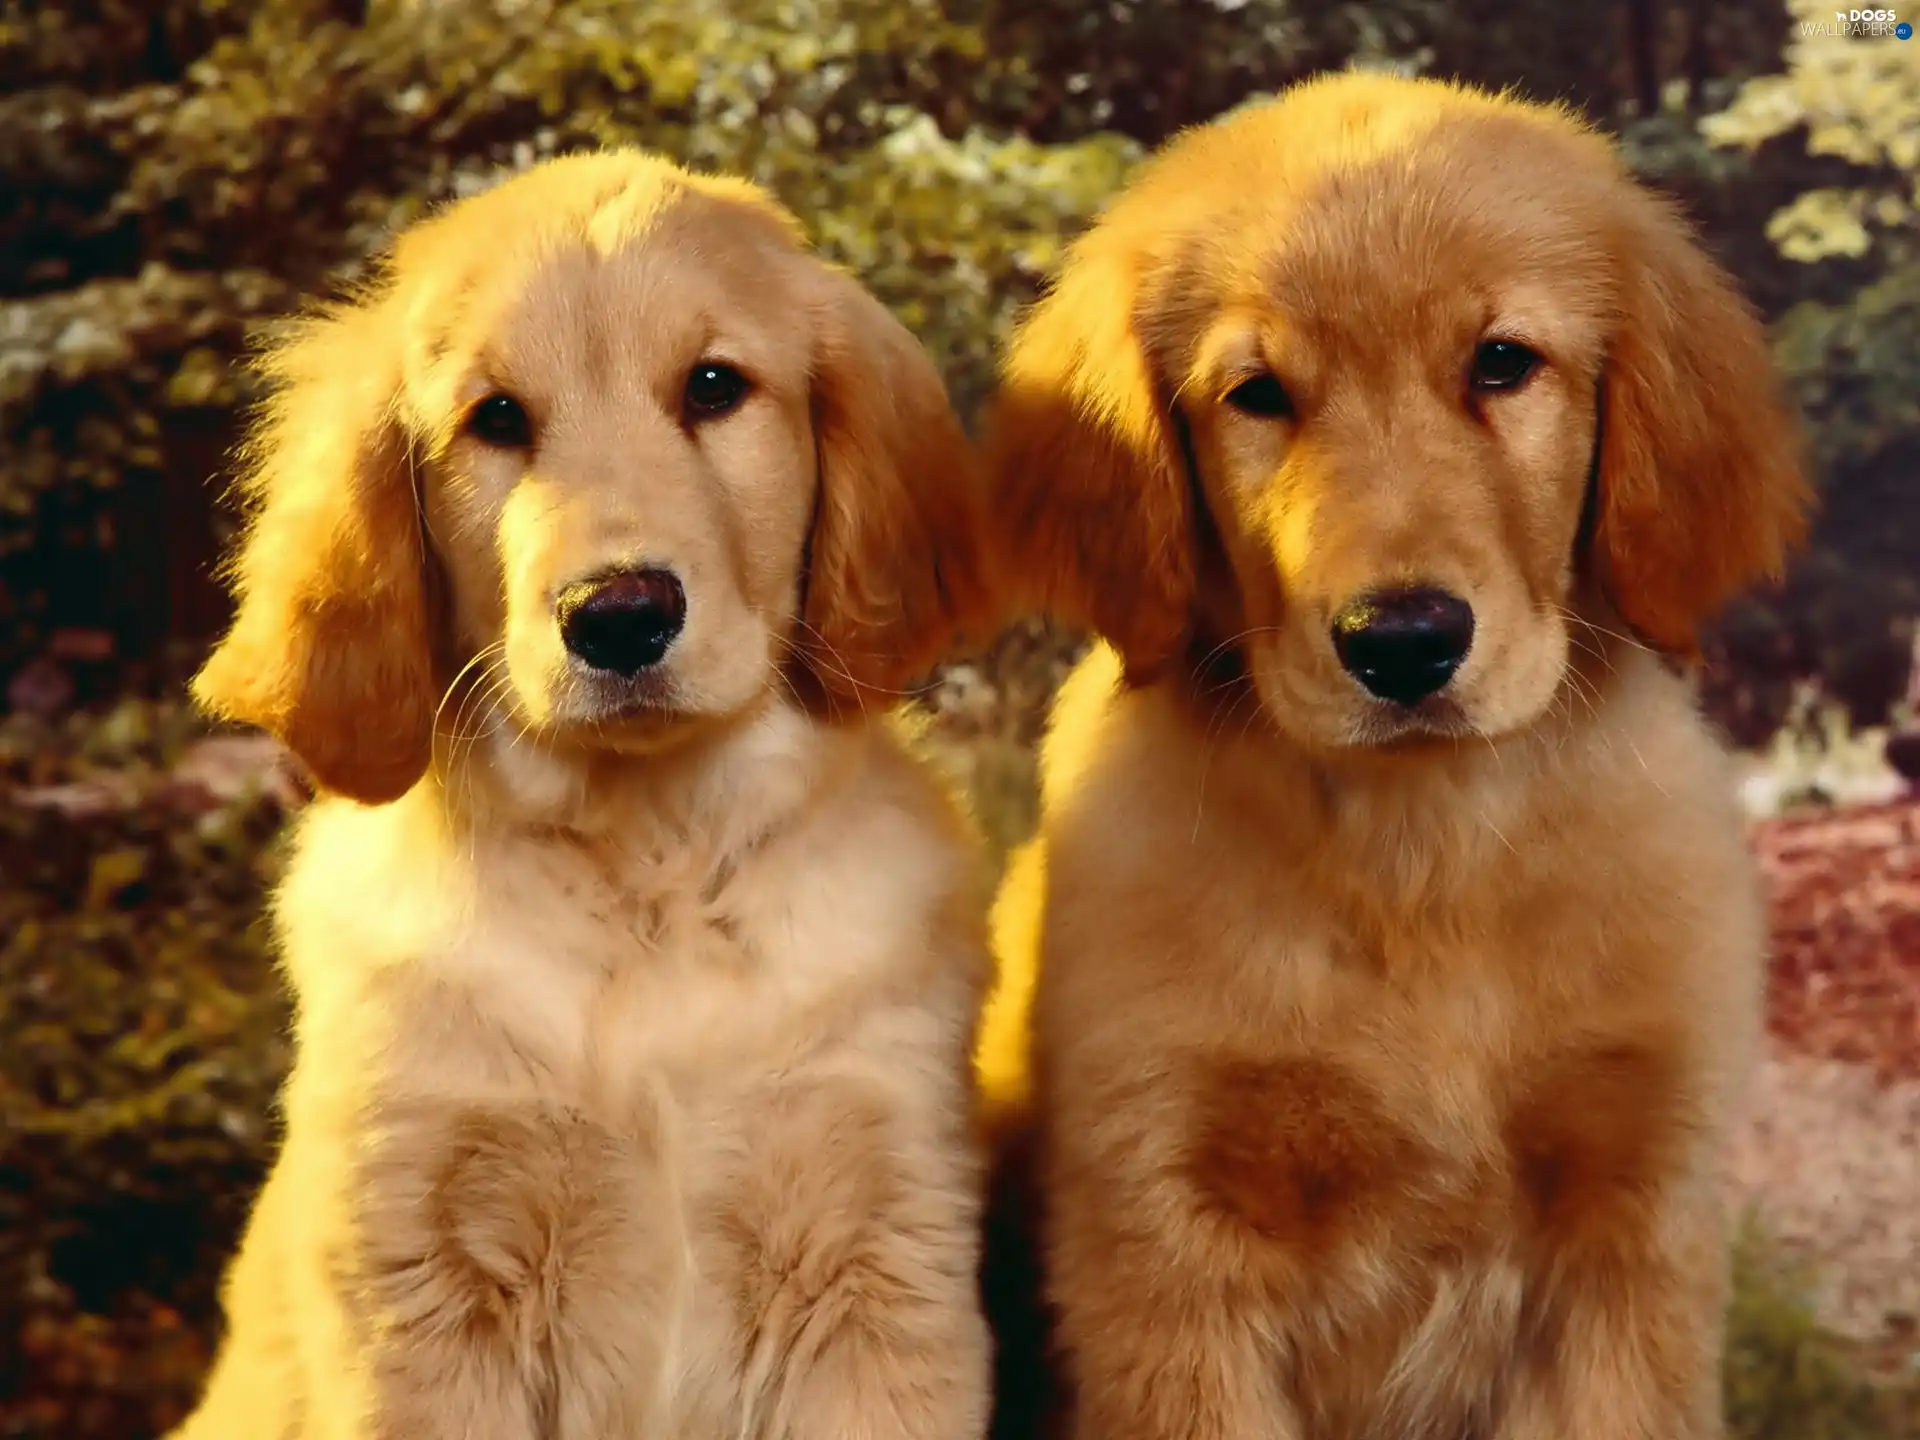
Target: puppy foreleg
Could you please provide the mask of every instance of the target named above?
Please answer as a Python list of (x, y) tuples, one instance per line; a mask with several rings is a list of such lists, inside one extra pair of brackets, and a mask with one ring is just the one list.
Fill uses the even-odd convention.
[(961, 1128), (957, 1094), (948, 1117), (898, 1111), (878, 1086), (836, 1078), (780, 1095), (766, 1107), (745, 1148), (736, 1205), (726, 1219), (742, 1270), (742, 1325), (748, 1335), (748, 1432), (762, 1440), (982, 1440), (989, 1419), (991, 1343), (978, 1292), (981, 1181)]
[(1725, 1435), (1720, 1370), (1726, 1267), (1723, 1230), (1718, 1217), (1680, 1218), (1663, 1242), (1630, 1251), (1577, 1255), (1562, 1266), (1556, 1290), (1545, 1306), (1539, 1357), (1523, 1371), (1497, 1440), (1720, 1440)]
[(672, 1211), (649, 1192), (658, 1175), (650, 1136), (625, 1133), (546, 1107), (466, 1108), (423, 1102), (385, 1106), (376, 1119), (378, 1136), (359, 1172), (358, 1241), (347, 1282), (365, 1338), (374, 1408), (370, 1432), (378, 1440), (576, 1440), (645, 1433), (662, 1357), (666, 1295), (678, 1246), (648, 1232)]
[(1094, 1129), (1081, 1114), (1054, 1120), (1045, 1139), (1041, 1218), (1044, 1288), (1051, 1310), (1074, 1440), (1301, 1440), (1307, 1433), (1283, 1381), (1285, 1354), (1267, 1296), (1246, 1277), (1247, 1251), (1232, 1220), (1202, 1213), (1200, 1198), (1163, 1182), (1166, 1166), (1155, 1135), (1135, 1129), (1124, 1114), (1104, 1127), (1104, 1148), (1096, 1153), (1087, 1146)]
[(990, 1343), (984, 1321), (959, 1292), (943, 1298), (909, 1298), (897, 1281), (879, 1281), (870, 1276), (847, 1276), (837, 1293), (818, 1300), (812, 1324), (817, 1333), (801, 1343), (809, 1359), (791, 1369), (767, 1436), (774, 1440), (983, 1440), (990, 1412)]
[(1184, 1313), (1170, 1296), (1159, 1306), (1147, 1302), (1153, 1286), (1141, 1285), (1137, 1296), (1146, 1307), (1107, 1327), (1089, 1328), (1085, 1312), (1070, 1320), (1063, 1310), (1061, 1327), (1068, 1375), (1073, 1440), (1300, 1440), (1304, 1433), (1293, 1407), (1280, 1392), (1270, 1346), (1262, 1344), (1253, 1328), (1225, 1311)]

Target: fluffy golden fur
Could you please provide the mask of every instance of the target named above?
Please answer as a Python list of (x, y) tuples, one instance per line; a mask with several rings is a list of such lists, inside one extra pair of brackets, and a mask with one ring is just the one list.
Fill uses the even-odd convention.
[[(1670, 206), (1636, 185), (1605, 139), (1565, 112), (1435, 82), (1352, 75), (1321, 79), (1175, 139), (1071, 252), (1007, 357), (992, 449), (1011, 575), (1031, 582), (1024, 596), (1107, 637), (1064, 687), (1044, 750), (1042, 834), (1016, 861), (995, 917), (1002, 968), (977, 1062), (1012, 1155), (1030, 1146), (1063, 1429), (1080, 1440), (1665, 1440), (1717, 1436), (1724, 1246), (1715, 1157), (1756, 1036), (1764, 926), (1728, 767), (1677, 672), (1703, 619), (1741, 587), (1775, 573), (1805, 522), (1799, 444), (1755, 319)], [(1471, 603), (1474, 638), (1450, 685), (1412, 707), (1377, 699), (1342, 668), (1331, 624), (1354, 599), (1397, 586), (1435, 586)], [(1496, 372), (1506, 345), (1538, 359), (1516, 384)]]
[[(968, 1050), (987, 971), (983, 896), (964, 819), (887, 724), (863, 717), (953, 639), (984, 593), (970, 557), (976, 475), (931, 362), (874, 298), (806, 252), (792, 220), (758, 190), (618, 152), (556, 160), (454, 207), (402, 236), (386, 275), (355, 303), (305, 325), (273, 358), (278, 384), (246, 482), (254, 513), (236, 564), (238, 619), (194, 686), (211, 711), (282, 736), (324, 791), (301, 818), (274, 914), (297, 1007), (297, 1062), (284, 1094), (286, 1138), (226, 1284), (229, 1336), (186, 1438), (428, 1439), (979, 1436), (987, 1420), (989, 1343), (976, 1292), (981, 1166), (968, 1132)], [(630, 680), (569, 659), (555, 610), (573, 583), (636, 565), (670, 568), (684, 586), (685, 625), (658, 664)], [(700, 410), (689, 375), (711, 362), (733, 367), (747, 387), (731, 408)], [(504, 395), (522, 410), (525, 436), (487, 428), (481, 407)]]

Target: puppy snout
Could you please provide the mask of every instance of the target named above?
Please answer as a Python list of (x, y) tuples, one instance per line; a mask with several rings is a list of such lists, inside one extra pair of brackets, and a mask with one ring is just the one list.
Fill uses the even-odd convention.
[(1374, 696), (1409, 707), (1446, 686), (1468, 654), (1476, 627), (1472, 608), (1463, 600), (1438, 588), (1418, 587), (1369, 593), (1350, 602), (1335, 615), (1332, 624), (1332, 642), (1343, 668)]
[(561, 594), (557, 610), (562, 640), (568, 651), (591, 668), (629, 677), (659, 663), (685, 624), (686, 606), (685, 590), (675, 573), (662, 569), (645, 569), (606, 576), (570, 586)]

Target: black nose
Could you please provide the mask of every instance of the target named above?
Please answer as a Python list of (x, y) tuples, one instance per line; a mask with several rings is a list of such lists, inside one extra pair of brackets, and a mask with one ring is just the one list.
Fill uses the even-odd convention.
[(679, 579), (669, 570), (649, 569), (626, 572), (570, 586), (561, 595), (557, 613), (563, 642), (569, 652), (594, 669), (630, 676), (658, 663), (683, 628), (686, 608), (685, 593)]
[(1332, 641), (1343, 667), (1373, 695), (1408, 707), (1445, 687), (1469, 652), (1474, 634), (1474, 615), (1466, 601), (1434, 588), (1415, 588), (1367, 594), (1345, 606), (1332, 620)]

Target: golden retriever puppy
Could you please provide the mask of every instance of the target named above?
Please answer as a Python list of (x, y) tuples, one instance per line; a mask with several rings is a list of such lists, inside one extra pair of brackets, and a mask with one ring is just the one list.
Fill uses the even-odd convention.
[(1046, 1298), (1078, 1440), (1671, 1440), (1718, 1435), (1724, 1245), (1715, 1156), (1756, 1035), (1764, 924), (1727, 763), (1672, 667), (1722, 600), (1779, 566), (1805, 523), (1798, 442), (1755, 319), (1669, 206), (1637, 186), (1605, 140), (1565, 112), (1433, 82), (1353, 75), (1321, 79), (1175, 139), (1076, 246), (1007, 358), (993, 450), (1008, 549), (1033, 601), (1098, 629), (1107, 641), (1064, 686), (1044, 755), (1043, 826), (999, 902), (1004, 971), (978, 1058), (1001, 1121), (1033, 1107)]
[(926, 354), (875, 299), (807, 253), (791, 218), (748, 184), (696, 177), (640, 153), (552, 161), (405, 233), (384, 280), (286, 345), (247, 484), (256, 506), (237, 562), (238, 620), (194, 683), (206, 707), (282, 736), (324, 792), (300, 819), (274, 913), (297, 1006), (297, 1062), (284, 1094), (285, 1139), (226, 1286), (229, 1335), (187, 1437), (423, 1440), (979, 1436), (987, 1416), (989, 1343), (976, 1288), (981, 1165), (969, 1137), (969, 1047), (988, 973), (983, 891), (963, 816), (886, 725), (863, 717), (952, 640), (983, 592), (968, 548), (978, 502), (968, 448)]

